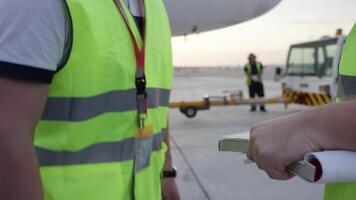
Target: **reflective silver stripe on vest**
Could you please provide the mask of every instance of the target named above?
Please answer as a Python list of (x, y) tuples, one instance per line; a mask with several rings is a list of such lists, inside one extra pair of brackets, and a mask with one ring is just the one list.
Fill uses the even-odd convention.
[[(137, 105), (136, 102), (136, 89), (129, 89), (131, 90), (119, 91), (115, 91), (102, 94), (97, 96), (84, 98), (72, 98), (52, 97), (48, 98), (47, 102), (42, 119), (45, 120), (70, 121), (81, 121), (89, 119), (105, 113), (112, 112), (122, 112), (136, 110)], [(166, 89), (147, 88), (148, 100), (148, 108), (156, 108), (160, 106), (168, 106), (169, 102), (170, 90)]]
[(89, 147), (79, 151), (74, 152), (66, 151), (53, 151), (38, 147), (35, 147), (39, 164), (39, 165), (43, 167), (48, 166), (61, 166), (70, 165), (89, 164), (98, 163), (119, 162), (131, 160), (135, 160), (137, 162), (135, 165), (135, 170), (137, 171), (146, 167), (149, 165), (150, 154), (154, 151), (159, 151), (162, 147), (163, 135), (163, 131), (162, 133), (156, 134), (152, 136), (147, 139), (142, 140), (138, 140), (134, 138), (127, 139), (119, 142), (102, 143), (93, 145)]
[(355, 97), (356, 95), (356, 76), (352, 76), (340, 75), (339, 78), (339, 96), (341, 99), (342, 100), (346, 100), (351, 97)]

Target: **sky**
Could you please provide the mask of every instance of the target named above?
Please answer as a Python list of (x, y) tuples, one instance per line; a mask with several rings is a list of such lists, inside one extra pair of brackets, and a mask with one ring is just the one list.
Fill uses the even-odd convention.
[(185, 37), (177, 37), (173, 38), (173, 44), (174, 66), (240, 66), (245, 64), (248, 53), (253, 52), (257, 54), (259, 60), (265, 64), (285, 64), (289, 46), (294, 43), (316, 40), (326, 35), (333, 36), (337, 28), (343, 28), (345, 35), (349, 32), (356, 21), (356, 0), (283, 0), (277, 6), (266, 14), (252, 20), (223, 29), (192, 35)]

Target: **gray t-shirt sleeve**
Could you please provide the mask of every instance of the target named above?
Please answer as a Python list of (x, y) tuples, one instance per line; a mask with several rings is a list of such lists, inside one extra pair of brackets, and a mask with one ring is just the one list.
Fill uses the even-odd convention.
[(7, 76), (26, 79), (43, 82), (51, 82), (53, 75), (57, 69), (58, 64), (61, 62), (64, 52), (67, 34), (67, 20), (63, 4), (64, 0), (0, 0), (0, 76)]

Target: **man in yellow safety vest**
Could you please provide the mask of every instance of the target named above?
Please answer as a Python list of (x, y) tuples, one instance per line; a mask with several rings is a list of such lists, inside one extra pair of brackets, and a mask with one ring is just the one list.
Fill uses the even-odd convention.
[[(262, 63), (256, 60), (256, 55), (252, 53), (248, 55), (248, 60), (249, 62), (245, 65), (244, 69), (246, 77), (246, 82), (248, 87), (249, 95), (250, 98), (255, 98), (257, 95), (260, 99), (264, 97), (264, 87), (262, 77), (263, 71), (263, 67)], [(262, 112), (266, 112), (265, 106), (264, 104), (260, 104), (260, 109)], [(256, 105), (252, 104), (251, 107), (251, 112), (255, 112), (256, 110)]]
[(173, 166), (169, 144), (168, 123), (168, 108), (172, 77), (171, 33), (164, 2), (160, 0), (104, 0), (100, 1), (80, 0), (28, 0), (24, 1), (2, 0), (0, 6), (0, 147), (0, 199), (15, 200), (25, 199), (32, 200), (132, 200), (179, 200), (179, 194), (175, 181), (176, 171)]

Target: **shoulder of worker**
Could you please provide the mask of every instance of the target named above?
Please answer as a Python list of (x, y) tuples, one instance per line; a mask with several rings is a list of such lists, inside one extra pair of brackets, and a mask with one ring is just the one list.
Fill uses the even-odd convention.
[(68, 30), (68, 21), (66, 11), (63, 0), (0, 0), (0, 76), (4, 76), (41, 82), (50, 83), (57, 68), (63, 57)]
[(244, 66), (244, 70), (247, 71), (248, 69), (249, 63), (246, 63)]
[(256, 63), (258, 63), (262, 69), (264, 67), (262, 63), (263, 62), (257, 61)]

